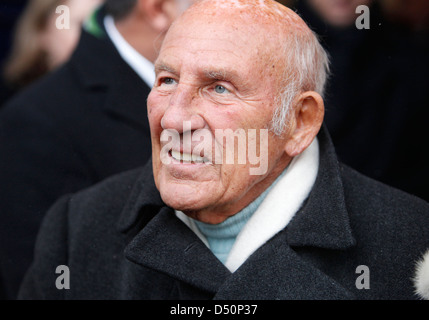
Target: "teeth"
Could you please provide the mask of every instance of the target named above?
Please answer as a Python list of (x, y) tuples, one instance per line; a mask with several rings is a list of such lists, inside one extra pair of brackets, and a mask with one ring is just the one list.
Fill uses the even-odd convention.
[(182, 153), (178, 151), (171, 150), (171, 154), (174, 159), (179, 161), (188, 162), (204, 162), (204, 158), (196, 155), (192, 155), (188, 153)]

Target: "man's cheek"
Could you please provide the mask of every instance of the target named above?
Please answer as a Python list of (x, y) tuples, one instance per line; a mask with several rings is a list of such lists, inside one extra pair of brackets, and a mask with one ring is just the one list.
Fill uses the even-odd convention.
[(151, 94), (148, 99), (147, 105), (148, 111), (148, 116), (149, 122), (151, 126), (158, 125), (161, 129), (161, 121), (167, 109), (169, 104), (168, 97), (162, 96), (155, 94)]
[(163, 115), (161, 108), (154, 107), (148, 105), (148, 119), (151, 130), (151, 134), (155, 134), (159, 136), (161, 131), (162, 131), (161, 122)]
[(150, 116), (153, 114), (159, 113), (166, 101), (165, 102), (165, 97), (161, 96), (156, 90), (157, 89), (152, 89), (147, 99), (147, 103), (148, 115)]

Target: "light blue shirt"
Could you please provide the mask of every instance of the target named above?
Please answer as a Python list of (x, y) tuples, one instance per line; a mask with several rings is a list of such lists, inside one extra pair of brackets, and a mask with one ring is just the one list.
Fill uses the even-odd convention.
[(271, 189), (285, 173), (286, 168), (281, 175), (256, 199), (246, 207), (236, 214), (219, 224), (209, 224), (194, 220), (197, 227), (201, 233), (207, 240), (210, 249), (217, 258), (223, 263), (225, 263), (238, 235), (245, 225), (261, 204)]

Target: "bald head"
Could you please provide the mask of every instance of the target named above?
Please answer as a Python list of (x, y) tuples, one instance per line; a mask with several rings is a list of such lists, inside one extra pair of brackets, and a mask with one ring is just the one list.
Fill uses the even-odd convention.
[(255, 18), (259, 18), (258, 22), (281, 23), (288, 21), (305, 26), (305, 23), (292, 11), (286, 7), (275, 1), (267, 0), (219, 0), (215, 1), (205, 0), (201, 0), (196, 3), (188, 13), (195, 12), (199, 12), (200, 14), (223, 15), (230, 13), (234, 15), (251, 17)]
[(215, 1), (207, 0), (202, 0), (195, 3), (182, 17), (177, 23), (190, 23), (203, 20), (207, 23), (227, 23), (235, 26), (234, 31), (240, 30), (247, 31), (251, 30), (255, 31), (259, 31), (267, 37), (277, 36), (280, 40), (289, 34), (298, 33), (309, 36), (313, 34), (305, 23), (295, 12), (275, 1), (269, 0), (219, 0)]

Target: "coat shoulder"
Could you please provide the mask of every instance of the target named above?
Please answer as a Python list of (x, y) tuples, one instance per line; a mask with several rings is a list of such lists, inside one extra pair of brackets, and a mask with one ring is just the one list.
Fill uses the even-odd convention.
[(356, 245), (351, 254), (355, 257), (354, 262), (368, 266), (371, 270), (372, 290), (376, 296), (392, 299), (415, 299), (429, 294), (427, 277), (419, 276), (419, 266), (423, 265), (423, 261), (428, 261), (423, 257), (429, 248), (429, 205), (426, 201), (367, 177), (343, 165), (341, 170), (345, 199), (351, 228), (356, 241)]
[(350, 218), (355, 230), (359, 230), (364, 234), (372, 241), (376, 240), (385, 245), (403, 249), (420, 251), (421, 254), (429, 248), (429, 203), (424, 200), (400, 190), (381, 183), (365, 176), (347, 167), (343, 167), (341, 171), (346, 202)]
[(117, 220), (130, 196), (133, 189), (141, 176), (142, 167), (134, 169), (114, 175), (90, 187), (80, 191), (71, 196), (70, 200), (69, 213), (71, 222), (84, 223), (91, 223), (103, 220), (103, 224), (108, 220)]
[(410, 220), (429, 223), (429, 203), (424, 200), (405, 192), (375, 180), (364, 175), (345, 165), (341, 165), (341, 173), (346, 201), (351, 204), (348, 209), (359, 208), (363, 215), (367, 214), (373, 216), (377, 213), (381, 215), (385, 214), (391, 216), (392, 212), (398, 214), (398, 219), (405, 223)]
[[(359, 247), (365, 247), (374, 254), (379, 254), (378, 260), (385, 255), (390, 264), (394, 265), (395, 261), (407, 261), (408, 266), (415, 265), (416, 261), (429, 249), (429, 203), (417, 197), (369, 178), (343, 165), (341, 169), (345, 198), (351, 226)], [(389, 256), (389, 252), (395, 254)]]
[[(75, 76), (69, 62), (66, 64), (37, 80), (23, 89), (11, 98), (5, 105), (5, 109), (14, 108), (18, 108), (18, 106), (31, 106), (33, 109), (35, 105), (41, 108), (52, 105), (52, 103), (48, 103), (54, 99), (52, 98), (58, 99), (62, 98), (65, 102), (74, 92), (73, 88), (78, 86), (76, 86)], [(66, 94), (70, 92), (70, 95)]]
[(378, 230), (380, 237), (384, 232), (389, 235), (398, 238), (399, 233), (401, 238), (406, 239), (415, 243), (416, 235), (429, 249), (429, 203), (422, 199), (367, 177), (348, 167), (342, 165), (341, 169), (344, 191), (347, 207), (351, 221), (359, 225), (359, 227), (366, 225), (374, 230)]

